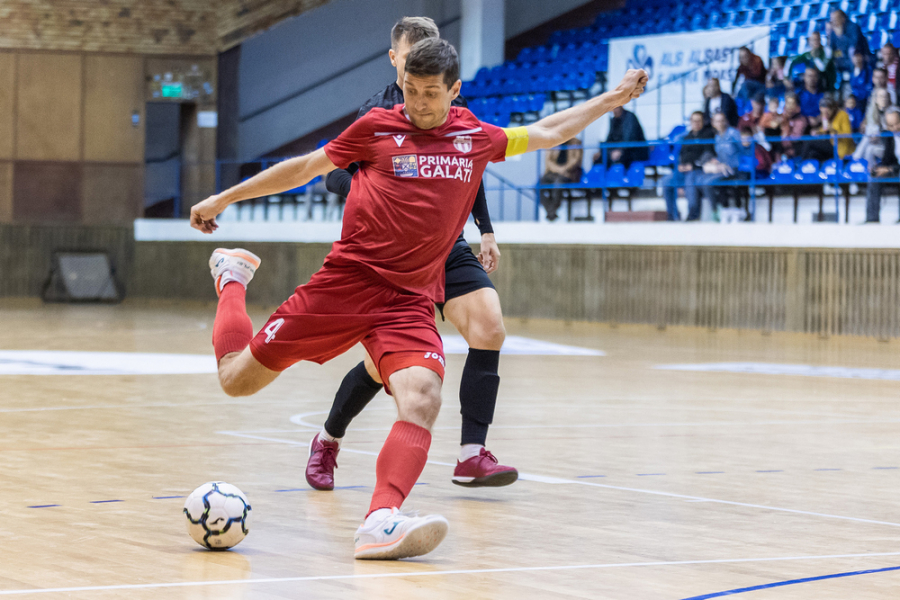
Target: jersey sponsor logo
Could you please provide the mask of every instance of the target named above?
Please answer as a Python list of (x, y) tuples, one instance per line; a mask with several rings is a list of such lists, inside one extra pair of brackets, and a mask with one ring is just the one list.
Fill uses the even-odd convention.
[(445, 366), (445, 361), (444, 357), (437, 353), (433, 352), (427, 352), (423, 355), (425, 359), (434, 359), (438, 361), (444, 368)]
[(398, 134), (392, 136), (398, 147), (402, 147), (402, 144), (406, 137), (406, 135), (402, 135)]
[(275, 336), (278, 330), (283, 326), (285, 320), (284, 318), (280, 318), (268, 324), (263, 331), (267, 334), (266, 336), (265, 343), (269, 343)]
[(403, 155), (392, 157), (392, 163), (395, 177), (419, 177), (419, 171), (417, 161), (417, 155)]
[(456, 156), (437, 155), (419, 156), (418, 163), (420, 177), (431, 178), (456, 179), (466, 183), (471, 182), (474, 168), (474, 160)]
[(457, 136), (453, 141), (453, 145), (459, 152), (463, 153), (467, 153), (472, 150), (472, 140), (471, 136)]

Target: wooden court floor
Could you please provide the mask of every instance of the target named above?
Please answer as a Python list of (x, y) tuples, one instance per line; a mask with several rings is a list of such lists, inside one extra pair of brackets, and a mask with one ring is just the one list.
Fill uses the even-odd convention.
[[(443, 409), (437, 423), (428, 464), (406, 507), (444, 515), (452, 525), (447, 540), (429, 556), (397, 562), (353, 561), (353, 535), (366, 510), (374, 479), (375, 457), (396, 414), (390, 399), (381, 393), (349, 430), (340, 458), (335, 492), (310, 491), (303, 478), (307, 443), (323, 421), (341, 376), (361, 358), (357, 349), (324, 366), (299, 364), (254, 398), (231, 399), (219, 391), (214, 374), (0, 374), (0, 596), (102, 599), (462, 598), (675, 600), (707, 598), (833, 600), (896, 599), (900, 594), (900, 387), (899, 342), (794, 335), (508, 320), (510, 335), (603, 351), (605, 356), (508, 355), (501, 360), (502, 389), (488, 448), (522, 472), (521, 480), (506, 489), (464, 489), (449, 482), (458, 445), (458, 385), (464, 356), (449, 355)], [(127, 303), (120, 306), (44, 306), (31, 300), (0, 302), (0, 370), (18, 364), (15, 352), (28, 350), (211, 355), (212, 305)], [(184, 495), (208, 480), (226, 480), (247, 493), (254, 509), (250, 535), (234, 551), (215, 553), (200, 548), (187, 536), (181, 512)], [(254, 310), (254, 324), (261, 327), (268, 310)], [(659, 369), (664, 365), (695, 365), (681, 370)]]

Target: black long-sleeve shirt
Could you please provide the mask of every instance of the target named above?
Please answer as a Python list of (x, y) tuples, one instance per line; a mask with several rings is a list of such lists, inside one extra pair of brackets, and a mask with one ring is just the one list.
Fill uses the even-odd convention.
[[(360, 109), (357, 115), (357, 120), (376, 107), (389, 109), (398, 104), (405, 103), (401, 88), (394, 82), (370, 98)], [(337, 169), (328, 174), (326, 178), (326, 188), (331, 192), (345, 197), (349, 195), (353, 175), (358, 170), (358, 166), (355, 162), (347, 169)], [(488, 233), (493, 233), (483, 183), (479, 187), (472, 211), (475, 223), (482, 235)], [(453, 106), (467, 107), (467, 102), (461, 95), (452, 101)]]

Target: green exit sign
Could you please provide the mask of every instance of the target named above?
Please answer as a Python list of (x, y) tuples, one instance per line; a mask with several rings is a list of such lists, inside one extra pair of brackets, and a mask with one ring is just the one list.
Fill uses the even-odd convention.
[(161, 93), (162, 97), (169, 98), (182, 98), (182, 83), (164, 83), (161, 87)]

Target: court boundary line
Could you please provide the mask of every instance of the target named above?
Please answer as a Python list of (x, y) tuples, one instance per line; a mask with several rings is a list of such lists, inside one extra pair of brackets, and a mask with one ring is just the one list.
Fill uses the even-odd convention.
[(676, 561), (660, 561), (633, 563), (608, 563), (581, 565), (570, 565), (519, 567), (509, 567), (486, 569), (457, 569), (453, 570), (335, 575), (305, 576), (230, 580), (149, 583), (145, 584), (121, 584), (102, 586), (83, 586), (52, 588), (39, 588), (12, 590), (0, 590), (0, 595), (28, 595), (50, 593), (69, 593), (101, 591), (152, 589), (211, 586), (218, 585), (249, 585), (311, 581), (323, 581), (369, 579), (478, 574), (577, 570), (588, 569), (599, 569), (717, 564), (733, 564), (763, 562), (776, 562), (900, 556), (900, 551), (889, 553), (874, 553), (780, 557), (770, 557)]
[[(884, 525), (894, 527), (900, 527), (900, 523), (889, 522), (794, 509), (724, 500), (712, 498), (622, 486), (617, 486), (581, 480), (560, 478), (524, 473), (519, 471), (519, 479), (529, 481), (553, 484), (571, 484), (674, 498), (696, 502), (705, 502), (795, 514), (876, 525)], [(306, 447), (309, 443), (261, 436), (232, 431), (219, 431), (220, 434), (272, 442), (280, 442), (285, 444)], [(343, 452), (373, 456), (378, 456), (378, 452), (341, 447)], [(429, 460), (427, 464), (455, 467), (453, 463)]]

